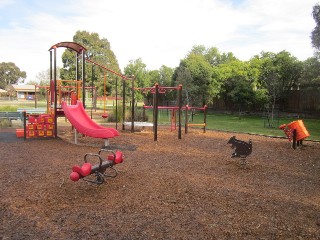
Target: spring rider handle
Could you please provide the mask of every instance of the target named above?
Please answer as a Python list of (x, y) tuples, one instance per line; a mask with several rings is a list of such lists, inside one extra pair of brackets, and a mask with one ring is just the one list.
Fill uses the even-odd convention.
[[(116, 177), (117, 175), (117, 171), (112, 167), (116, 164), (123, 162), (124, 157), (123, 156), (122, 152), (118, 151), (114, 152), (110, 150), (107, 150), (101, 149), (98, 154), (90, 153), (85, 154), (84, 159), (84, 163), (81, 167), (77, 165), (76, 164), (73, 168), (72, 166), (72, 172), (70, 175), (70, 179), (73, 181), (77, 181), (80, 179), (82, 179), (86, 181), (98, 184), (102, 184), (104, 181), (106, 176), (107, 177)], [(91, 157), (98, 158), (99, 162), (95, 165), (93, 165), (89, 162), (89, 158)], [(92, 180), (86, 179), (85, 178), (91, 174), (95, 174), (96, 178), (96, 180)], [(109, 152), (112, 153), (105, 158), (101, 155), (102, 150), (104, 152)], [(105, 173), (108, 168), (112, 169), (114, 171), (112, 175), (108, 175)]]
[(91, 157), (97, 157), (99, 159), (99, 163), (98, 165), (94, 165), (94, 167), (98, 167), (96, 168), (101, 169), (102, 165), (103, 160), (104, 161), (100, 155), (101, 154), (88, 153), (86, 154), (85, 154), (84, 158), (84, 162), (87, 163), (88, 163), (88, 158)]

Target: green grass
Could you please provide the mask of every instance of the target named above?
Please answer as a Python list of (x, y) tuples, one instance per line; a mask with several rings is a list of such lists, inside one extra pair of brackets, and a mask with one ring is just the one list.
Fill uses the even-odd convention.
[[(207, 129), (216, 130), (221, 130), (226, 131), (247, 133), (254, 134), (260, 134), (274, 136), (280, 136), (284, 137), (285, 135), (282, 130), (278, 129), (278, 125), (286, 124), (299, 119), (296, 118), (283, 118), (279, 119), (279, 124), (277, 118), (274, 122), (275, 126), (272, 128), (264, 127), (265, 120), (261, 117), (257, 116), (241, 116), (240, 119), (238, 115), (214, 114), (207, 114)], [(17, 111), (17, 108), (34, 108), (34, 101), (14, 101), (8, 102), (2, 101), (4, 102), (0, 102), (0, 111), (8, 112), (11, 111)], [(307, 138), (311, 140), (316, 140), (320, 141), (320, 119), (302, 119), (310, 135), (311, 136)], [(159, 124), (170, 124), (170, 111), (165, 110), (161, 110), (159, 113)], [(193, 123), (203, 123), (203, 114), (200, 113), (196, 115), (195, 114)], [(46, 101), (38, 101), (38, 107), (46, 107)], [(152, 120), (152, 110), (147, 110), (150, 123)], [(107, 111), (110, 112), (112, 108), (112, 104), (111, 101), (107, 108)], [(87, 100), (87, 108), (91, 109), (91, 102)], [(182, 123), (184, 126), (185, 119), (184, 115), (182, 115)]]
[[(0, 112), (13, 112), (17, 111), (18, 108), (35, 108), (35, 104), (34, 101), (30, 101), (28, 100), (24, 101), (20, 101), (14, 100), (16, 101), (0, 101)], [(37, 106), (39, 108), (47, 107), (46, 106), (46, 102), (44, 101), (38, 101)]]
[[(220, 114), (207, 114), (207, 129), (214, 130), (218, 130), (236, 132), (265, 135), (270, 136), (276, 136), (285, 137), (284, 132), (277, 127), (282, 124), (288, 124), (293, 121), (298, 120), (297, 118), (280, 118), (278, 123), (278, 119), (275, 119), (273, 127), (267, 127), (268, 125), (265, 119), (259, 116), (241, 116), (240, 119), (238, 115)], [(302, 119), (310, 135), (307, 139), (312, 140), (320, 140), (320, 119)], [(160, 112), (159, 123), (166, 124), (170, 124), (170, 117), (165, 111)], [(203, 123), (203, 114), (200, 113), (194, 116), (194, 120), (193, 123)], [(185, 118), (182, 115), (182, 124), (184, 125)], [(151, 114), (149, 118), (152, 122), (152, 113), (150, 110)]]
[(14, 105), (9, 105), (11, 106), (0, 106), (0, 112), (16, 112), (18, 107)]
[[(264, 124), (265, 119), (261, 117), (253, 116), (247, 116), (239, 118), (238, 116), (226, 115), (207, 115), (207, 128), (209, 129), (231, 131), (238, 132), (242, 132), (254, 134), (260, 134), (274, 136), (285, 136), (284, 132), (278, 128), (282, 124), (286, 124), (299, 119), (291, 118), (283, 118), (279, 119), (279, 125), (278, 124), (278, 120), (274, 121), (274, 127), (267, 127), (267, 124)], [(310, 134), (310, 138), (309, 136), (308, 139), (313, 140), (320, 140), (320, 120), (316, 119), (302, 119), (306, 128)], [(196, 120), (199, 121), (199, 119)]]

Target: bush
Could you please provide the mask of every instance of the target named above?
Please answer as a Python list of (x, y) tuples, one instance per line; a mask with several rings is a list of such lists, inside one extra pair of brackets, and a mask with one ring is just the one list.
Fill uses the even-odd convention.
[[(135, 112), (135, 117), (134, 121), (138, 121), (139, 122), (144, 121), (148, 121), (148, 116), (146, 116), (146, 119), (143, 119), (143, 110), (141, 109), (136, 109)], [(112, 110), (112, 112), (108, 114), (108, 122), (116, 122), (116, 109), (115, 106)], [(117, 115), (118, 119), (118, 123), (122, 121), (123, 115), (123, 110), (122, 106), (118, 106), (118, 110)], [(131, 108), (127, 108), (126, 112), (125, 121), (131, 121), (132, 117), (131, 116)]]
[[(135, 114), (134, 121), (139, 122), (149, 121), (148, 120), (148, 116), (146, 115), (144, 120), (143, 112), (143, 109), (135, 109)], [(130, 114), (127, 118), (126, 116), (126, 121), (131, 121), (132, 119), (131, 112), (130, 110)]]
[(0, 128), (12, 127), (11, 126), (11, 121), (8, 119), (0, 119)]
[[(113, 107), (112, 112), (111, 111), (108, 115), (108, 122), (116, 122), (116, 107)], [(123, 110), (122, 106), (118, 106), (117, 117), (117, 121), (119, 124), (122, 120), (123, 116)]]

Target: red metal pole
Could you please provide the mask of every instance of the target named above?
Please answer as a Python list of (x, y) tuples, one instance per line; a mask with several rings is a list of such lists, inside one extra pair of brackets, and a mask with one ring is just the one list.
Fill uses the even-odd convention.
[(158, 86), (158, 85), (156, 82), (155, 86), (154, 103), (154, 120), (153, 118), (154, 126), (154, 141), (157, 141), (157, 136), (158, 114), (158, 89), (159, 91)]
[(135, 111), (134, 107), (135, 109), (135, 99), (134, 84), (134, 77), (130, 80), (132, 81), (131, 84), (132, 102), (132, 110), (131, 108), (132, 113), (131, 126), (131, 131), (133, 134), (134, 130), (134, 123)]
[(182, 85), (181, 83), (178, 87), (178, 92), (179, 100), (178, 98), (179, 103), (178, 118), (179, 122), (178, 135), (178, 139), (179, 139), (183, 138), (181, 136), (182, 132), (181, 134), (181, 122), (182, 106)]
[(54, 89), (54, 135), (56, 139), (57, 137), (57, 81), (56, 70), (57, 72), (56, 65), (56, 46), (54, 49), (54, 56), (53, 69), (53, 73)]

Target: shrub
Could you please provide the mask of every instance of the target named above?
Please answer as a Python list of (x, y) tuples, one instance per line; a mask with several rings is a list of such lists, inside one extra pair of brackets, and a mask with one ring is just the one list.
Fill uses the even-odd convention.
[[(143, 119), (143, 111), (142, 109), (139, 109), (135, 110), (135, 117), (134, 121), (140, 121), (138, 122), (144, 121), (148, 121), (148, 116), (146, 116), (146, 119)], [(115, 106), (112, 110), (112, 112), (108, 114), (108, 122), (116, 122), (116, 109)], [(123, 115), (123, 110), (122, 106), (118, 106), (118, 110), (117, 115), (118, 119), (118, 123), (122, 121)], [(131, 116), (131, 108), (127, 108), (126, 112), (125, 121), (131, 121), (132, 117)]]
[[(113, 107), (112, 112), (108, 113), (108, 122), (116, 122), (116, 107)], [(119, 124), (122, 120), (123, 116), (123, 110), (122, 106), (118, 106), (117, 115), (117, 121)]]
[(11, 121), (8, 119), (0, 119), (0, 128), (11, 127)]
[[(143, 112), (143, 109), (137, 109), (135, 110), (135, 114), (134, 121), (140, 122), (147, 121), (148, 121), (148, 116), (146, 115), (144, 120)], [(127, 117), (127, 121), (131, 121), (132, 120), (131, 111), (130, 114), (128, 118)]]

